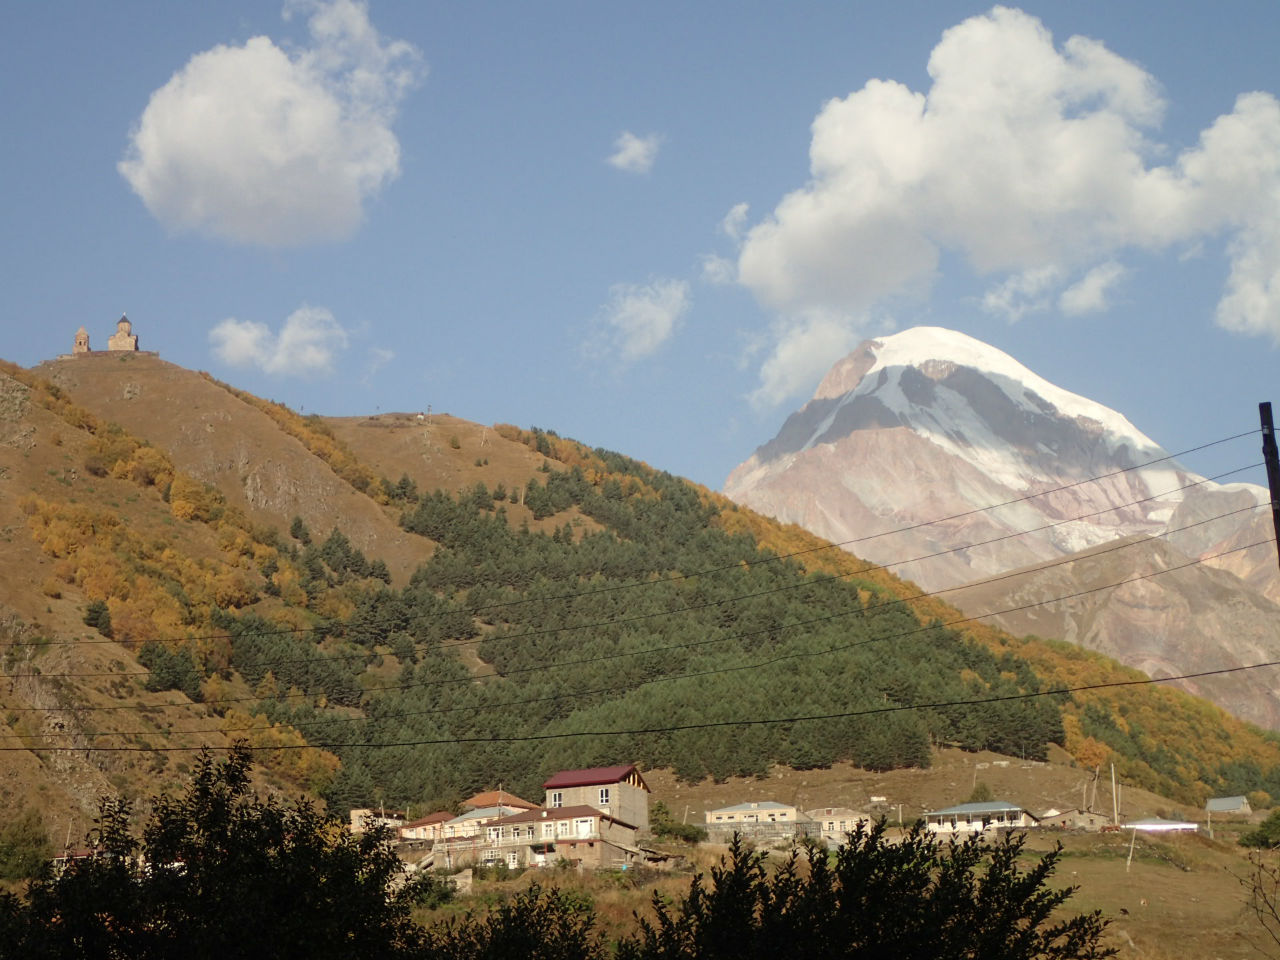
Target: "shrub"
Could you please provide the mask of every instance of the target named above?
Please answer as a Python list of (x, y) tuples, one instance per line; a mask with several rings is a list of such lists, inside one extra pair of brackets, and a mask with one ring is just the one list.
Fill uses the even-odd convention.
[(19, 812), (9, 815), (0, 826), (0, 878), (11, 880), (27, 879), (37, 877), (47, 866), (53, 851), (40, 814), (33, 808), (27, 808)]
[(105, 637), (109, 639), (114, 636), (110, 612), (105, 602), (101, 600), (95, 600), (89, 604), (83, 619), (85, 624), (96, 629)]
[(1253, 847), (1275, 847), (1280, 844), (1280, 808), (1277, 808), (1255, 829), (1240, 836), (1239, 841), (1241, 845)]

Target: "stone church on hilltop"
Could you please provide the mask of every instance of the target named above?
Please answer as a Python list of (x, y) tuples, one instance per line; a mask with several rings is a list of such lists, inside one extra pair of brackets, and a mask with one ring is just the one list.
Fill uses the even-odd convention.
[(72, 357), (96, 353), (127, 352), (140, 353), (138, 336), (132, 332), (132, 324), (125, 314), (116, 323), (116, 332), (109, 337), (107, 351), (93, 351), (90, 346), (90, 336), (83, 324), (76, 333), (73, 346)]

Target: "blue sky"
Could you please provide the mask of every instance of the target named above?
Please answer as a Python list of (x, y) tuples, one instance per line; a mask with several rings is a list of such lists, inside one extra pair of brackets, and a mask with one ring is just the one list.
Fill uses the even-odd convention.
[[(715, 486), (810, 395), (823, 371), (863, 338), (923, 323), (954, 327), (1002, 348), (1052, 382), (1114, 407), (1171, 451), (1255, 427), (1258, 400), (1277, 400), (1280, 323), (1280, 4), (1268, 1), (1031, 4), (1006, 9), (959, 3), (602, 3), (236, 2), (200, 5), (124, 2), (13, 4), (0, 45), (3, 199), (0, 257), (7, 358), (28, 366), (66, 350), (82, 322), (99, 348), (125, 310), (147, 349), (306, 411), (341, 415), (431, 408), (471, 419), (543, 426)], [(1188, 462), (1207, 474), (1257, 459), (1250, 445)]]

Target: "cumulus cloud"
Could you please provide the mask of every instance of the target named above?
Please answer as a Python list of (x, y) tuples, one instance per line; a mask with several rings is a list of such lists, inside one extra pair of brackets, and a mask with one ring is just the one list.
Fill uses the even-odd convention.
[(272, 375), (309, 376), (327, 374), (333, 371), (336, 354), (347, 347), (349, 337), (328, 309), (317, 307), (303, 306), (287, 317), (278, 335), (263, 323), (229, 318), (223, 320), (209, 331), (209, 340), (217, 357), (232, 366), (257, 368)]
[(365, 202), (399, 174), (399, 143), (391, 128), (401, 99), (424, 73), (419, 51), (404, 41), (384, 40), (369, 20), (366, 4), (353, 0), (299, 0), (285, 6), (286, 20), (296, 12), (306, 13), (310, 46), (283, 48), (264, 35), (238, 45), (220, 45), (196, 55), (152, 96), (131, 134), (127, 153), (117, 167), (154, 217), (172, 230), (194, 230), (236, 242), (282, 247), (349, 236), (361, 222)]
[(1066, 315), (1077, 315), (1105, 310), (1109, 305), (1109, 295), (1117, 283), (1123, 278), (1127, 271), (1121, 264), (1115, 261), (1109, 261), (1090, 270), (1079, 280), (1064, 290), (1058, 300), (1059, 309)]
[(812, 311), (807, 315), (778, 322), (774, 332), (774, 346), (760, 369), (760, 384), (748, 399), (757, 408), (773, 407), (811, 386), (828, 370), (834, 359), (848, 353), (858, 342), (860, 323), (844, 315)]
[(607, 158), (607, 162), (616, 168), (628, 173), (643, 174), (650, 172), (656, 161), (662, 140), (660, 135), (652, 134), (642, 137), (636, 135), (629, 131), (624, 131), (614, 143), (615, 152)]
[(1041, 21), (1018, 10), (1000, 7), (947, 29), (928, 60), (929, 88), (924, 94), (892, 80), (871, 80), (861, 89), (825, 104), (812, 124), (809, 182), (783, 197), (770, 214), (746, 232), (738, 258), (738, 278), (765, 305), (793, 318), (814, 311), (854, 318), (891, 298), (928, 293), (944, 251), (956, 254), (978, 274), (995, 280), (983, 303), (1012, 317), (1056, 306), (1066, 312), (1105, 308), (1108, 292), (1121, 277), (1125, 251), (1179, 251), (1226, 232), (1230, 272), (1216, 319), (1225, 328), (1280, 337), (1280, 102), (1269, 93), (1243, 93), (1230, 113), (1215, 120), (1192, 147), (1175, 154), (1154, 140), (1166, 106), (1155, 78), (1094, 39), (1073, 35), (1058, 47)]
[(610, 288), (610, 299), (602, 309), (598, 322), (608, 349), (627, 363), (649, 356), (671, 338), (690, 305), (689, 289), (687, 282), (660, 278), (643, 285), (619, 284)]

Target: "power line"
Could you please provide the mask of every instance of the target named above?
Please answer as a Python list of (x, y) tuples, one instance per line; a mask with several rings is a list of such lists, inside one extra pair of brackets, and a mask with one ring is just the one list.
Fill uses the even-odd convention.
[[(876, 643), (903, 639), (941, 629), (952, 628), (964, 624), (977, 622), (991, 617), (1025, 610), (1064, 600), (1073, 599), (1173, 572), (1198, 565), (1204, 562), (1274, 541), (1263, 540), (1214, 555), (1191, 561), (1187, 563), (1139, 575), (1117, 582), (1056, 597), (977, 615), (953, 619), (948, 621), (928, 624), (909, 630), (885, 636), (869, 638), (851, 643), (838, 645), (815, 651), (801, 651), (779, 655), (762, 661), (671, 676), (653, 678), (633, 685), (589, 691), (582, 691), (526, 701), (515, 701), (511, 704), (493, 704), (474, 707), (462, 707), (429, 711), (415, 711), (370, 718), (340, 718), (312, 721), (302, 721), (303, 725), (309, 726), (328, 723), (364, 721), (371, 722), (401, 719), (408, 717), (460, 711), (465, 710), (476, 714), (488, 712), (500, 706), (571, 698), (624, 690), (631, 690), (657, 683), (697, 678), (758, 669), (788, 661), (822, 656)], [(177, 730), (168, 732), (162, 735), (209, 733), (248, 732), (258, 727), (245, 728), (193, 730)], [(161, 731), (139, 731), (127, 733), (121, 732), (103, 731), (99, 733), (67, 734), (67, 736), (118, 736), (131, 735), (148, 736), (161, 735)], [(850, 615), (845, 613), (784, 626), (778, 629), (789, 629)], [(430, 681), (422, 683), (382, 689), (404, 689), (411, 686), (427, 686), (449, 681)], [(632, 654), (623, 654), (589, 659), (583, 662), (594, 662)], [(314, 744), (318, 747), (342, 747), (346, 744)], [(674, 647), (670, 647), (641, 652), (662, 652)], [(1229, 668), (1218, 672), (1229, 673), (1242, 668)], [(721, 641), (699, 641), (699, 644), (712, 643)], [(754, 634), (745, 634), (738, 637), (725, 639), (735, 639)], [(44, 749), (37, 745), (29, 749)], [(26, 735), (31, 739), (39, 735)], [(269, 698), (245, 698), (259, 700)], [(31, 710), (47, 708), (25, 708)], [(1162, 679), (1181, 679), (1175, 677)]]
[[(606, 658), (589, 658), (573, 661), (558, 661), (554, 663), (519, 669), (436, 681), (426, 681), (388, 687), (367, 688), (361, 692), (374, 692), (386, 690), (398, 690), (423, 686), (468, 683), (491, 677), (506, 677), (515, 674), (593, 662), (597, 659), (616, 659), (631, 656), (638, 656), (648, 652), (667, 652), (671, 650), (748, 638), (762, 632), (770, 632), (774, 627), (763, 630), (693, 642), (686, 644), (678, 644), (646, 651), (635, 651), (610, 655)], [(1024, 571), (1016, 570), (989, 578), (933, 591), (925, 591), (912, 595), (898, 597), (875, 604), (861, 606), (854, 610), (801, 622), (800, 625), (808, 625), (833, 619), (876, 611), (892, 606), (896, 606), (954, 591), (997, 582), (1022, 576)], [(557, 633), (568, 630), (615, 625), (624, 625), (633, 621), (688, 612), (717, 604), (710, 603), (701, 605), (695, 605), (675, 611), (664, 611), (653, 614), (602, 622), (595, 624), (528, 632), (507, 637), (485, 638), (475, 642), (482, 642), (486, 639), (498, 640), (515, 639)], [(1255, 504), (1164, 531), (1162, 537), (1257, 509), (1261, 505)], [(87, 678), (141, 676), (151, 672), (129, 671), (125, 672), (76, 674), (72, 673), (42, 673), (41, 676), (48, 678)], [(1105, 548), (1093, 551), (1091, 557), (1135, 546), (1144, 541), (1122, 540)], [(1073, 554), (1042, 565), (1039, 569), (1046, 569), (1075, 562), (1080, 558)], [(280, 698), (260, 697), (204, 701), (211, 703), (257, 701)], [(748, 599), (776, 592), (779, 588), (721, 601), (725, 603)], [(854, 573), (801, 582), (795, 587), (841, 579)], [(285, 694), (290, 698), (311, 697), (309, 693)], [(326, 658), (302, 658), (302, 662), (323, 662)], [(269, 665), (271, 660), (254, 664), (259, 667)], [(464, 644), (441, 644), (441, 649)], [(776, 629), (792, 629), (795, 625), (785, 625)], [(274, 663), (293, 662), (287, 660)], [(371, 657), (376, 654), (362, 654)]]
[[(566, 600), (692, 579), (732, 569), (760, 566), (814, 553), (853, 545), (975, 515), (1028, 501), (1170, 461), (1257, 433), (1257, 428), (1206, 443), (1163, 457), (998, 503), (853, 539), (831, 543), (755, 560), (745, 560), (689, 573), (678, 574), (547, 597), (528, 597), (465, 608), (459, 612), (475, 615), (481, 612), (530, 603)], [(182, 643), (215, 640), (234, 640), (241, 636), (268, 636), (328, 632), (335, 625), (331, 623), (319, 626), (258, 630), (243, 634), (224, 633), (153, 639), (145, 642), (166, 643)], [(0, 647), (119, 643), (113, 639), (98, 640), (44, 641), (17, 641), (0, 643)], [(1207, 481), (1203, 478), (1180, 488), (1136, 501), (1129, 505), (1145, 502)], [(1254, 468), (1258, 463), (1218, 475), (1219, 478)], [(940, 554), (895, 562), (902, 564), (931, 558)], [(972, 548), (982, 543), (954, 549), (943, 553)], [(871, 565), (864, 572), (888, 565)], [(426, 615), (416, 615), (406, 619), (413, 621)], [(1081, 519), (1097, 514), (1085, 514)], [(1008, 534), (1006, 538), (1021, 534)]]
[[(880, 569), (888, 569), (986, 546), (1084, 520), (1156, 500), (1257, 467), (1259, 462), (1195, 481), (1157, 494), (1020, 531), (1013, 532), (915, 557), (879, 564), (870, 563), (859, 569), (826, 576), (817, 576), (755, 592), (688, 605), (684, 607), (586, 623), (493, 636), (441, 642), (437, 646), (442, 649), (560, 634), (575, 631), (622, 625), (681, 614), (847, 579)], [(257, 660), (252, 665), (256, 667), (268, 667), (294, 663), (313, 664), (357, 660), (369, 660), (382, 655), (371, 649), (357, 653)], [(46, 677), (81, 678), (148, 676), (153, 670), (83, 673), (47, 673)], [(275, 635), (285, 631), (248, 631), (230, 636), (234, 639)], [(894, 600), (891, 604), (930, 596), (959, 588), (954, 587)], [(1200, 521), (1187, 527), (1225, 518), (1257, 506)], [(1068, 556), (1046, 563), (1046, 567), (1074, 561)], [(1162, 536), (1188, 529), (1184, 527), (1165, 531)], [(424, 619), (428, 614), (407, 617), (411, 620)], [(400, 618), (373, 622), (401, 622)], [(28, 646), (47, 645), (32, 642)]]
[[(582, 737), (636, 736), (728, 727), (779, 725), (854, 718), (923, 710), (980, 705), (1066, 695), (1097, 690), (1152, 685), (1280, 666), (1279, 660), (1158, 678), (1146, 677), (963, 700), (938, 701), (920, 704), (897, 704), (859, 710), (816, 715), (766, 718), (750, 718), (617, 730), (576, 731), (516, 736), (486, 737), (456, 737), (387, 742), (356, 742), (336, 744), (293, 744), (266, 746), (244, 746), (250, 752), (355, 748), (374, 749), (478, 743), (486, 744), (532, 742)], [(0, 747), (0, 752), (36, 751), (86, 753), (148, 753), (193, 752), (207, 749), (209, 745), (158, 747)]]

